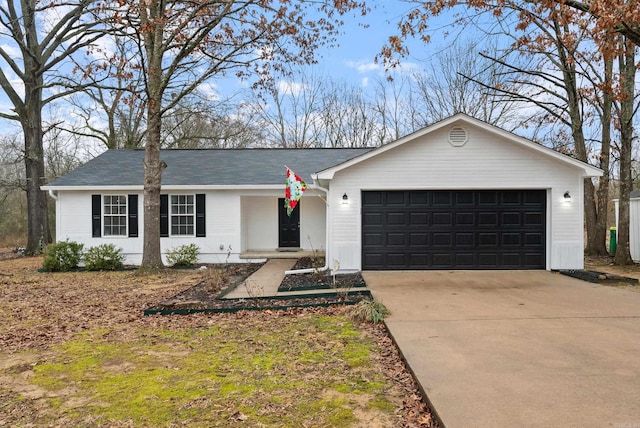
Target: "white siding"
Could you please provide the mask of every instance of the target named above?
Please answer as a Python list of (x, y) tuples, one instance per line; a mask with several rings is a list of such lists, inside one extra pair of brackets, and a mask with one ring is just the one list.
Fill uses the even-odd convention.
[[(313, 195), (303, 197), (300, 202), (301, 212), (300, 230), (301, 242), (301, 247), (306, 250), (324, 250), (326, 246), (326, 205), (323, 199)], [(310, 193), (313, 191), (306, 191)]]
[[(275, 250), (278, 245), (278, 198), (283, 196), (284, 191), (244, 191), (221, 190), (217, 191), (166, 191), (167, 194), (189, 194), (202, 193), (206, 194), (206, 237), (161, 237), (161, 246), (163, 253), (180, 245), (194, 243), (200, 247), (200, 262), (205, 263), (240, 262), (239, 253), (248, 250)], [(142, 259), (144, 214), (142, 192), (138, 193), (139, 238), (121, 237), (92, 237), (91, 206), (91, 194), (126, 194), (122, 192), (102, 190), (100, 192), (78, 191), (59, 191), (56, 205), (57, 241), (69, 240), (84, 244), (86, 248), (110, 242), (123, 249), (127, 264), (140, 264)], [(301, 247), (306, 250), (314, 249), (321, 250), (326, 247), (325, 220), (325, 205), (320, 198), (314, 195), (302, 197), (301, 206)], [(131, 194), (136, 192), (125, 192)]]
[[(448, 129), (439, 130), (336, 173), (331, 183), (330, 198), (335, 207), (332, 211), (331, 254), (340, 261), (341, 269), (354, 270), (361, 268), (361, 190), (422, 189), (548, 189), (547, 242), (547, 269), (583, 268), (583, 237), (582, 178), (578, 169), (556, 160), (501, 139), (482, 129), (466, 125), (470, 140), (463, 147), (454, 147), (447, 142)], [(566, 190), (572, 195), (572, 203), (566, 203), (563, 196)], [(348, 195), (349, 204), (345, 206), (341, 203), (344, 192)]]
[(260, 250), (274, 250), (278, 245), (278, 198), (271, 196), (243, 196), (242, 201), (243, 227), (243, 237), (246, 241), (243, 251)]

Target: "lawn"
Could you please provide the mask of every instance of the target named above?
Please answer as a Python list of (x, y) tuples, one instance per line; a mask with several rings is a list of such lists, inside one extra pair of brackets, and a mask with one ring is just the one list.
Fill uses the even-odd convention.
[(353, 323), (343, 307), (280, 311), (245, 311), (232, 314), (199, 314), (184, 316), (143, 316), (141, 311), (211, 276), (211, 272), (193, 270), (167, 271), (156, 275), (140, 276), (135, 271), (101, 272), (41, 273), (41, 258), (20, 258), (0, 261), (0, 426), (127, 426), (360, 427), (431, 426), (435, 424), (397, 352), (381, 325)]

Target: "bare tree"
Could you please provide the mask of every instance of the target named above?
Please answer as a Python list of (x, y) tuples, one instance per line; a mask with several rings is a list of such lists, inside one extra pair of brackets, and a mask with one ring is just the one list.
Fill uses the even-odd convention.
[(490, 59), (499, 55), (499, 49), (494, 44), (481, 51), (475, 42), (468, 41), (464, 42), (456, 41), (433, 63), (429, 65), (424, 73), (415, 73), (414, 76), (420, 97), (419, 102), (421, 106), (423, 126), (433, 123), (458, 113), (464, 113), (490, 124), (513, 130), (523, 118), (518, 116), (518, 103), (515, 99), (502, 97), (494, 88), (502, 88), (506, 90), (516, 90), (510, 82), (504, 65)]
[[(0, 69), (0, 86), (12, 104), (14, 113), (0, 112), (0, 117), (20, 123), (24, 139), (23, 159), (26, 173), (26, 185), (28, 213), (27, 231), (28, 235), (26, 251), (31, 254), (39, 252), (51, 239), (48, 223), (48, 201), (45, 193), (39, 187), (44, 184), (45, 170), (43, 147), (42, 108), (46, 105), (79, 89), (66, 87), (57, 77), (59, 70), (71, 56), (95, 42), (102, 35), (94, 31), (98, 21), (92, 16), (94, 0), (80, 0), (68, 2), (41, 2), (34, 0), (8, 0), (0, 4), (0, 30), (8, 43), (0, 46), (0, 58), (4, 64)], [(54, 88), (58, 90), (47, 91)]]
[(287, 63), (310, 63), (314, 61), (314, 52), (319, 45), (332, 42), (341, 23), (340, 15), (355, 9), (366, 12), (363, 5), (352, 1), (279, 3), (274, 1), (252, 0), (222, 2), (209, 0), (196, 3), (179, 0), (171, 1), (150, 0), (121, 3), (112, 11), (114, 24), (123, 24), (122, 34), (132, 38), (139, 48), (140, 64), (133, 64), (140, 68), (144, 77), (144, 91), (147, 103), (146, 116), (147, 127), (144, 163), (144, 236), (142, 268), (148, 270), (162, 267), (159, 227), (161, 176), (167, 165), (160, 160), (162, 122), (166, 113), (172, 109), (185, 97), (213, 76), (233, 71), (241, 77), (252, 71), (264, 83), (273, 72), (287, 71), (282, 66)]
[(633, 142), (633, 118), (635, 111), (635, 79), (637, 71), (637, 65), (635, 61), (635, 54), (636, 46), (625, 38), (621, 42), (625, 47), (624, 54), (618, 55), (618, 65), (620, 72), (620, 89), (621, 95), (617, 98), (620, 100), (617, 107), (618, 124), (620, 133), (619, 151), (620, 155), (619, 165), (620, 174), (619, 178), (620, 182), (617, 247), (614, 262), (618, 265), (632, 264), (629, 241), (630, 215), (629, 204), (632, 182), (631, 170)]
[(381, 129), (373, 106), (366, 96), (362, 88), (331, 80), (324, 82), (325, 91), (322, 97), (319, 122), (322, 129), (319, 133), (323, 135), (323, 147), (370, 147), (380, 141), (377, 137)]
[(185, 98), (174, 109), (167, 113), (163, 121), (163, 147), (173, 149), (233, 148), (240, 148), (256, 146), (264, 141), (264, 130), (256, 124), (257, 119), (241, 105), (233, 104), (231, 99), (219, 100), (212, 100), (203, 94), (197, 91)]

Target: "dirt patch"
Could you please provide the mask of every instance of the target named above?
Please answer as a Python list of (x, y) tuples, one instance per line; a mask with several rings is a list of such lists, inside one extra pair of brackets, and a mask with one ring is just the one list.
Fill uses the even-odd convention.
[[(277, 310), (298, 307), (313, 307), (337, 305), (350, 305), (355, 304), (365, 299), (372, 299), (369, 291), (364, 289), (365, 283), (360, 273), (349, 275), (339, 275), (340, 281), (335, 293), (321, 293), (305, 295), (281, 297), (262, 296), (260, 290), (252, 289), (250, 299), (228, 299), (222, 298), (227, 292), (237, 287), (247, 286), (245, 279), (262, 265), (253, 264), (230, 265), (231, 271), (226, 267), (221, 270), (211, 269), (203, 271), (209, 278), (182, 292), (145, 310), (145, 315), (166, 314), (182, 314), (202, 312), (235, 312), (241, 310)], [(313, 273), (309, 274), (287, 275), (278, 291), (324, 290), (336, 287), (327, 283), (331, 277), (323, 273)], [(294, 269), (301, 269), (311, 265), (311, 258), (302, 258), (295, 264)]]
[[(618, 266), (613, 264), (613, 257), (607, 256), (601, 257), (585, 257), (585, 270), (595, 271), (606, 276), (629, 278), (640, 281), (640, 264), (635, 263), (630, 265)], [(625, 288), (632, 291), (640, 292), (640, 287), (639, 283), (626, 280), (620, 281), (606, 281), (601, 284), (606, 285), (611, 285)]]
[[(349, 289), (361, 287), (365, 287), (365, 282), (360, 272), (347, 274), (331, 275), (328, 270), (323, 272), (319, 271), (311, 273), (286, 275), (280, 285), (277, 291), (293, 291), (319, 289), (328, 289), (332, 288)], [(324, 258), (319, 258), (313, 259), (308, 256), (298, 259), (292, 270), (315, 268), (317, 269), (324, 266)]]
[[(270, 420), (281, 426), (301, 426), (300, 420), (309, 426), (367, 426), (375, 415), (385, 414), (394, 427), (436, 426), (412, 378), (383, 326), (350, 322), (344, 305), (316, 308), (175, 316), (143, 316), (144, 309), (202, 283), (213, 292), (225, 284), (213, 284), (220, 274), (212, 270), (169, 270), (144, 277), (134, 271), (104, 272), (38, 273), (42, 258), (22, 257), (0, 261), (0, 426), (152, 426), (157, 419), (174, 425), (217, 426), (259, 426)], [(156, 415), (143, 412), (150, 405), (142, 397), (158, 399)], [(318, 401), (327, 390), (339, 393)], [(126, 404), (130, 417), (115, 407)], [(351, 400), (353, 393), (367, 398)]]

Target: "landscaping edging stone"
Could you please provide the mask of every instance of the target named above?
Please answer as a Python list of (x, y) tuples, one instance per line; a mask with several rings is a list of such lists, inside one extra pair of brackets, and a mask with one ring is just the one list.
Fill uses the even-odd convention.
[(559, 270), (558, 273), (582, 280), (594, 283), (605, 284), (620, 283), (622, 282), (632, 284), (638, 284), (638, 279), (621, 276), (604, 272), (581, 269), (573, 269), (569, 270)]
[[(326, 307), (334, 305), (351, 305), (356, 304), (362, 300), (371, 299), (371, 294), (369, 290), (358, 290), (345, 293), (322, 293), (298, 295), (293, 295), (277, 297), (259, 297), (248, 299), (215, 299), (222, 306), (216, 307), (207, 307), (207, 302), (198, 301), (184, 302), (183, 303), (201, 307), (173, 307), (169, 306), (163, 307), (160, 305), (145, 309), (143, 313), (145, 316), (152, 315), (185, 315), (199, 313), (232, 313), (244, 310), (283, 310), (295, 308), (322, 307)], [(299, 300), (299, 303), (294, 303), (295, 300)]]

